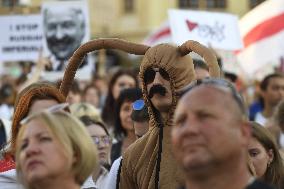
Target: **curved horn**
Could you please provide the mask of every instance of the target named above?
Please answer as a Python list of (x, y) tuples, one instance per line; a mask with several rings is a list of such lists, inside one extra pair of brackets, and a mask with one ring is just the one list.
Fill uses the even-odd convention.
[(180, 46), (179, 47), (180, 52), (182, 56), (186, 55), (192, 51), (193, 51), (203, 57), (205, 61), (209, 68), (209, 72), (211, 77), (220, 77), (220, 69), (218, 64), (217, 59), (214, 53), (208, 48), (204, 46), (198, 42), (196, 41), (190, 40), (188, 41), (187, 41)]
[(124, 51), (128, 53), (139, 55), (144, 55), (145, 53), (150, 47), (145, 45), (128, 42), (124, 40), (118, 39), (110, 38), (108, 39), (99, 39), (90, 41), (82, 45), (75, 51), (70, 59), (64, 74), (63, 79), (60, 86), (60, 92), (66, 97), (68, 93), (69, 89), (73, 82), (76, 72), (78, 68), (81, 64), (86, 54), (93, 51), (101, 49), (116, 49)]

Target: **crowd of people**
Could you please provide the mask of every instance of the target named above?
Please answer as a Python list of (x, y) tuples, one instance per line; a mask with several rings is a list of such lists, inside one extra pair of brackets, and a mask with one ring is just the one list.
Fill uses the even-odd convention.
[[(224, 74), (220, 61), (211, 50), (195, 41), (188, 41), (178, 47), (168, 44), (163, 44), (152, 47), (128, 43), (118, 40), (112, 43), (110, 38), (109, 45), (121, 43), (122, 51), (143, 55), (139, 74), (132, 68), (119, 68), (105, 77), (94, 75), (91, 81), (74, 80), (70, 70), (66, 67), (65, 75), (70, 75), (67, 79), (56, 82), (41, 81), (39, 77), (31, 82), (26, 76), (32, 70), (23, 68), (23, 74), (15, 80), (6, 75), (1, 78), (0, 101), (0, 140), (1, 144), (0, 171), (0, 189), (30, 188), (53, 189), (59, 188), (81, 189), (139, 189), (176, 189), (180, 188), (191, 189), (203, 189), (207, 188), (218, 189), (254, 189), (269, 188), (284, 189), (284, 155), (284, 76), (280, 73), (273, 73), (265, 77), (254, 90), (256, 94), (252, 101), (238, 85), (236, 79)], [(188, 54), (192, 51), (200, 55), (203, 60), (193, 60)]]

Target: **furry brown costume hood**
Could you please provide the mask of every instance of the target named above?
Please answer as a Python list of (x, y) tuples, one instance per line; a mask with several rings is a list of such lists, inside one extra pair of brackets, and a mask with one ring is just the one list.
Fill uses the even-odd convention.
[[(178, 166), (173, 156), (170, 138), (171, 128), (173, 115), (179, 98), (177, 93), (193, 81), (195, 77), (193, 62), (190, 56), (186, 56), (189, 52), (194, 51), (203, 57), (209, 68), (209, 72), (212, 77), (220, 77), (220, 70), (214, 52), (195, 41), (188, 41), (179, 47), (176, 47), (169, 44), (162, 44), (149, 48), (145, 54), (140, 67), (140, 71), (139, 75), (141, 79), (143, 95), (147, 105), (150, 117), (149, 128), (149, 132), (129, 147), (123, 156), (120, 178), (119, 188), (126, 189), (138, 188), (143, 189), (148, 189), (169, 188), (167, 189), (177, 188), (179, 184), (182, 184), (184, 176), (182, 171)], [(172, 93), (172, 105), (167, 117), (162, 123), (158, 122), (158, 119), (155, 114), (148, 96), (147, 87), (144, 81), (144, 75), (147, 68), (149, 67), (162, 68), (169, 74)]]

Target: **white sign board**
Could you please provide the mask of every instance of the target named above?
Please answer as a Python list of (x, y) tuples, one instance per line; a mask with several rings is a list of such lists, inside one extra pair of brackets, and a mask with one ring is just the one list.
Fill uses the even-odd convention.
[(39, 55), (39, 51), (42, 45), (42, 20), (41, 15), (18, 15), (16, 16), (0, 16), (1, 29), (0, 32), (0, 61), (36, 61)]
[[(47, 71), (60, 72), (64, 71), (69, 59), (73, 54), (76, 49), (82, 44), (90, 40), (90, 36), (89, 15), (88, 10), (87, 1), (50, 1), (42, 3), (42, 20), (44, 33), (43, 38), (43, 48), (44, 56), (49, 57), (52, 64)], [(85, 61), (80, 69), (87, 66), (87, 61)]]
[(173, 10), (169, 10), (169, 18), (173, 41), (177, 44), (180, 45), (188, 40), (195, 40), (205, 45), (209, 45), (214, 48), (218, 49), (227, 50), (237, 50), (242, 48), (243, 46), (238, 26), (238, 17), (232, 14), (222, 13), (216, 13), (203, 11), (181, 10), (175, 10), (171, 9)]

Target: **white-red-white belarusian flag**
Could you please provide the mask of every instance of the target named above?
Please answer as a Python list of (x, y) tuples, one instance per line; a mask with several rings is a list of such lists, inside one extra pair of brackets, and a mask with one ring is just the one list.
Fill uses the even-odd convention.
[(262, 69), (270, 64), (279, 65), (280, 61), (280, 58), (284, 56), (284, 0), (268, 0), (255, 8), (244, 16), (239, 22), (241, 35), (243, 39), (244, 49), (237, 53), (238, 60), (243, 68), (245, 72), (251, 75)]
[(144, 39), (143, 44), (147, 45), (152, 46), (163, 43), (172, 43), (172, 39), (171, 32), (170, 28), (169, 23), (170, 22), (166, 21), (165, 22), (161, 24), (158, 28), (154, 30)]

